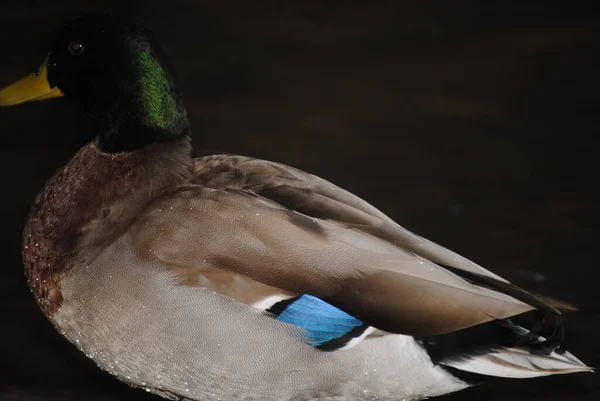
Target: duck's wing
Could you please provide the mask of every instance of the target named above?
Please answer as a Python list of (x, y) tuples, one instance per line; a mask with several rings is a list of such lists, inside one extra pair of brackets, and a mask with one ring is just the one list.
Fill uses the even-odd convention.
[(376, 208), (357, 196), (321, 178), (289, 166), (273, 162), (241, 156), (223, 155), (211, 155), (194, 160), (194, 183), (213, 188), (222, 188), (239, 189), (251, 192), (276, 202), (288, 209), (312, 217), (342, 225), (348, 228), (361, 230), (438, 264), (474, 274), (488, 277), (506, 283), (506, 280), (473, 262), (402, 227)]
[[(537, 308), (554, 309), (537, 298), (458, 256), (404, 230), (367, 203), (320, 179), (281, 165), (244, 158), (217, 156), (196, 164), (196, 184), (181, 188), (155, 201), (129, 230), (136, 253), (188, 276), (198, 273), (202, 282), (206, 271), (215, 277), (211, 287), (223, 281), (245, 281), (262, 285), (263, 297), (310, 296), (336, 307), (367, 325), (390, 332), (424, 336), (438, 335), (496, 319), (503, 319)], [(301, 308), (309, 305), (312, 298), (302, 298)]]
[(240, 189), (254, 193), (278, 203), (286, 208), (308, 216), (331, 222), (349, 228), (366, 232), (447, 269), (478, 285), (494, 288), (517, 298), (551, 315), (561, 315), (557, 309), (574, 310), (573, 306), (563, 301), (531, 294), (516, 287), (503, 278), (454, 252), (405, 229), (369, 203), (353, 194), (321, 178), (292, 167), (278, 163), (243, 156), (227, 155), (211, 155), (194, 160), (194, 183), (214, 188)]
[(342, 225), (349, 228), (359, 229), (436, 263), (506, 282), (506, 280), (495, 274), (451, 251), (407, 230), (396, 223), (383, 213), (359, 197), (321, 178), (289, 166), (273, 162), (241, 156), (225, 155), (211, 155), (194, 160), (194, 183), (214, 188), (222, 188), (239, 189), (251, 192), (279, 203), (288, 209), (296, 211), (305, 215)]

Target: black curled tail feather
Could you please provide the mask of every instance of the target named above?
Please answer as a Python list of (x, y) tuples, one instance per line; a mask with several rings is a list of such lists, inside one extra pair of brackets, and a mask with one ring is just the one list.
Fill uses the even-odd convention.
[[(526, 330), (521, 328), (517, 329), (510, 319), (500, 320), (491, 323), (512, 325), (512, 337), (515, 343), (505, 346), (518, 346), (526, 349), (533, 353), (550, 355), (553, 351), (561, 354), (565, 352), (566, 348), (564, 340), (565, 334), (563, 318), (562, 312), (539, 297), (524, 290), (508, 282), (502, 281), (492, 277), (440, 264), (445, 269), (476, 285), (494, 290), (508, 295), (537, 309), (536, 313), (538, 318), (530, 330)], [(550, 321), (553, 326), (552, 330), (545, 340), (540, 340), (540, 335)]]

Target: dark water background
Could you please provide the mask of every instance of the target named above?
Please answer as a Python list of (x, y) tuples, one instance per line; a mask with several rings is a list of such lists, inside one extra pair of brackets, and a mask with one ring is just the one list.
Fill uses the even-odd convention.
[[(266, 2), (241, 1), (157, 1), (85, 3), (78, 1), (2, 1), (0, 5), (0, 87), (35, 69), (43, 59), (57, 22), (89, 9), (119, 10), (137, 15), (157, 34), (183, 82), (197, 149), (226, 151), (279, 161), (316, 173), (365, 198), (408, 228), (465, 255), (527, 289), (565, 299), (581, 309), (567, 316), (569, 349), (593, 367), (600, 365), (597, 236), (599, 198), (598, 194), (599, 70), (592, 62), (600, 37), (600, 17), (577, 2), (521, 1), (392, 1)], [(36, 308), (23, 277), (19, 251), (20, 234), (30, 201), (48, 178), (85, 140), (86, 119), (61, 100), (0, 110), (0, 178), (3, 182), (0, 237), (4, 256), (0, 276), (0, 400), (159, 400), (138, 390), (131, 389), (98, 369), (57, 334)], [(600, 400), (599, 376), (582, 374), (531, 380), (499, 381), (449, 396), (445, 400)]]

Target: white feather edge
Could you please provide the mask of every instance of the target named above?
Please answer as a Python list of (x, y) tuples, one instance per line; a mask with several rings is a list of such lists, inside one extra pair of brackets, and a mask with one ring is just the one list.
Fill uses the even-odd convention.
[[(488, 354), (470, 357), (463, 360), (447, 361), (441, 362), (442, 365), (449, 366), (463, 371), (485, 375), (508, 378), (531, 378), (559, 374), (564, 374), (580, 372), (593, 372), (594, 369), (586, 365), (579, 359), (569, 352), (565, 352), (561, 354), (553, 352), (548, 355), (538, 354), (533, 354), (525, 349), (515, 347), (502, 349)], [(539, 340), (545, 340), (541, 336)]]
[(294, 296), (275, 295), (271, 295), (256, 302), (251, 305), (253, 307), (262, 310), (266, 310), (273, 306), (274, 305), (279, 302), (293, 297)]
[(374, 327), (370, 326), (365, 329), (365, 330), (361, 335), (352, 339), (345, 345), (337, 350), (338, 351), (348, 350), (348, 349), (352, 348), (357, 345), (361, 342), (367, 337), (371, 335), (376, 330)]

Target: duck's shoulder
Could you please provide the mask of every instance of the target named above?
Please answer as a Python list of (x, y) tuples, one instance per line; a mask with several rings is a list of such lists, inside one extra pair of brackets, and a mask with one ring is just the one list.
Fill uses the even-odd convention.
[(278, 186), (290, 186), (316, 189), (314, 185), (323, 180), (318, 177), (293, 167), (279, 163), (245, 156), (224, 154), (216, 154), (193, 159), (192, 165), (193, 183), (216, 188), (244, 189), (260, 192)]
[(271, 161), (236, 155), (212, 155), (194, 159), (192, 165), (192, 183), (212, 188), (235, 189), (250, 192), (275, 202), (289, 209), (313, 217), (333, 221), (349, 226), (374, 227), (387, 223), (394, 223), (386, 215), (363, 199), (318, 176), (287, 165)]

